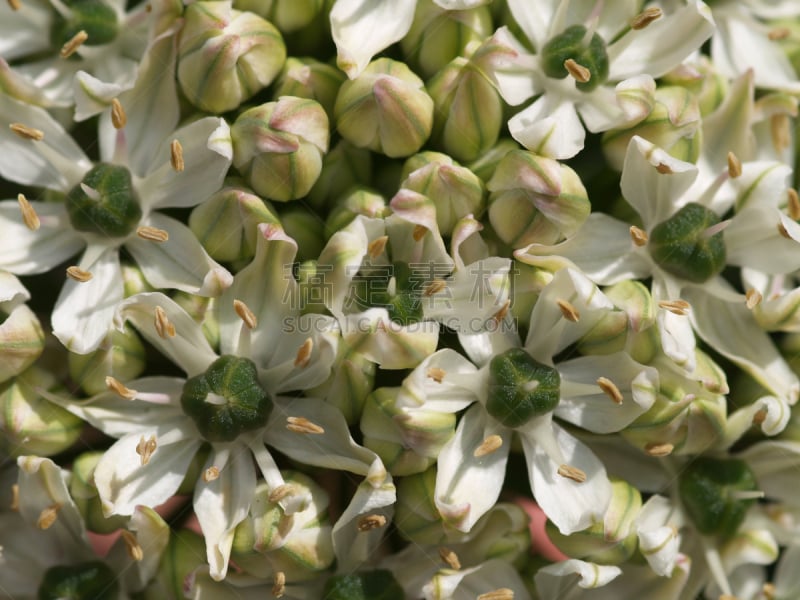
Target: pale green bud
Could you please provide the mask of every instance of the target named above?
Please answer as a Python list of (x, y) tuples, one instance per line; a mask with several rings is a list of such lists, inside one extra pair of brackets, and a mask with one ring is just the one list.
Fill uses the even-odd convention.
[(160, 559), (157, 572), (154, 580), (145, 592), (145, 600), (162, 600), (166, 598), (176, 599), (185, 597), (186, 582), (196, 569), (206, 564), (206, 554), (205, 541), (202, 535), (187, 529), (170, 532), (169, 542)]
[(552, 281), (553, 273), (549, 271), (514, 260), (511, 272), (511, 293), (512, 301), (510, 306), (512, 314), (521, 327), (529, 327), (532, 310), (543, 288)]
[(51, 391), (57, 386), (57, 382), (51, 373), (34, 365), (13, 379), (0, 386), (0, 454), (15, 456), (25, 455), (52, 456), (70, 447), (79, 437), (83, 428), (83, 421), (61, 407), (50, 402), (40, 394), (39, 389)]
[(184, 18), (185, 23), (180, 36), (177, 77), (182, 90), (190, 102), (202, 110), (214, 113), (222, 113), (234, 109), (270, 84), (280, 71), (286, 59), (286, 49), (280, 33), (273, 25), (258, 15), (233, 9), (229, 1), (201, 2), (190, 3), (185, 9)]
[(485, 182), (491, 180), (499, 163), (510, 151), (520, 149), (519, 144), (511, 138), (503, 138), (472, 162), (467, 165), (469, 169)]
[(694, 61), (685, 63), (677, 67), (662, 78), (663, 83), (669, 86), (676, 85), (684, 87), (696, 97), (699, 110), (702, 116), (706, 116), (716, 109), (727, 95), (729, 87), (728, 78), (717, 70), (708, 57), (700, 55)]
[(522, 508), (515, 503), (499, 502), (478, 520), (467, 535), (462, 534), (457, 537), (463, 537), (463, 542), (455, 545), (448, 544), (447, 548), (453, 548), (463, 564), (477, 564), (493, 558), (501, 559), (518, 567), (527, 562), (531, 541), (528, 516)]
[(334, 113), (337, 129), (342, 136), (356, 146), (366, 148), (393, 158), (408, 156), (418, 151), (427, 140), (432, 130), (434, 102), (425, 90), (423, 81), (404, 64), (387, 58), (381, 58), (371, 62), (357, 78), (345, 82), (341, 87), (335, 103)]
[(338, 349), (341, 360), (336, 361), (337, 366), (329, 379), (321, 385), (307, 391), (308, 395), (314, 397), (323, 397), (329, 403), (337, 407), (349, 424), (356, 424), (361, 417), (365, 401), (373, 389), (376, 369), (376, 364), (364, 357), (362, 353), (348, 348), (346, 344), (339, 344)]
[(107, 376), (112, 376), (120, 381), (127, 381), (138, 377), (144, 370), (146, 362), (146, 354), (145, 349), (138, 335), (130, 327), (125, 327), (124, 331), (113, 330), (105, 339), (98, 349), (88, 354), (81, 355), (69, 352), (68, 357), (69, 370), (71, 378), (89, 395), (94, 395), (106, 391), (107, 387), (105, 381)]
[(471, 60), (459, 57), (447, 65), (430, 80), (428, 88), (435, 105), (435, 115), (432, 139), (448, 153), (459, 160), (466, 162), (480, 159), (497, 142), (501, 129), (505, 123), (503, 116), (503, 103), (496, 89)]
[(103, 451), (84, 452), (73, 461), (72, 474), (69, 483), (69, 491), (88, 529), (93, 532), (103, 534), (110, 533), (126, 525), (128, 518), (121, 515), (116, 515), (106, 518), (103, 513), (102, 506), (94, 480), (94, 472), (97, 464), (103, 456)]
[(341, 84), (346, 80), (346, 74), (331, 65), (309, 58), (299, 58), (289, 57), (279, 78), (273, 95), (274, 97), (293, 96), (311, 99), (317, 101), (324, 109), (328, 115), (332, 115), (335, 101)]
[(404, 409), (396, 404), (398, 392), (401, 388), (381, 388), (368, 395), (361, 418), (360, 427), (363, 434), (363, 444), (379, 456), (388, 470), (395, 476), (403, 476), (424, 471), (435, 462), (440, 450), (455, 432), (455, 415), (451, 413), (443, 413), (418, 409)]
[(319, 211), (338, 202), (352, 187), (360, 185), (368, 185), (371, 180), (373, 171), (372, 154), (367, 150), (355, 146), (342, 138), (323, 159), (323, 165), (321, 174), (309, 193), (308, 201), (313, 208)]
[(425, 195), (432, 200), (436, 208), (437, 225), (442, 235), (450, 236), (457, 222), (462, 218), (471, 214), (478, 218), (485, 209), (483, 181), (468, 169), (460, 165), (447, 155), (435, 152), (424, 152), (408, 158), (403, 169), (404, 180), (400, 187)]
[(252, 12), (261, 16), (273, 23), (282, 33), (289, 33), (304, 28), (317, 16), (324, 6), (324, 0), (234, 0), (233, 5), (239, 10)]
[(612, 168), (621, 171), (623, 166), (629, 142), (634, 135), (642, 137), (667, 151), (672, 156), (686, 162), (696, 162), (699, 155), (701, 142), (701, 115), (696, 96), (683, 87), (673, 86), (667, 86), (656, 89), (655, 102), (653, 109), (647, 117), (630, 128), (610, 130), (603, 134), (603, 148), (605, 156)]
[(243, 186), (233, 184), (225, 187), (194, 208), (189, 218), (189, 227), (211, 257), (218, 261), (231, 262), (250, 261), (255, 254), (259, 223), (280, 224), (270, 205)]
[(412, 26), (400, 43), (406, 60), (420, 73), (426, 78), (433, 75), (453, 59), (463, 54), (469, 42), (478, 42), (491, 35), (493, 28), (490, 9), (484, 5), (468, 10), (447, 10), (428, 0), (421, 0), (417, 5)]
[(0, 301), (0, 354), (3, 358), (0, 362), (0, 382), (3, 382), (20, 373), (30, 366), (42, 353), (45, 343), (45, 337), (44, 332), (38, 319), (31, 309), (24, 303), (30, 296), (27, 292), (13, 275), (6, 273), (0, 272), (0, 281), (2, 285), (4, 301)]
[(587, 218), (591, 208), (587, 193), (578, 175), (570, 168), (552, 159), (538, 156), (531, 152), (522, 150), (514, 150), (505, 155), (498, 165), (492, 178), (486, 185), (490, 192), (489, 205), (489, 219), (494, 229), (503, 241), (516, 249), (533, 243), (552, 244), (572, 235), (580, 228)]
[(173, 300), (191, 316), (197, 323), (201, 324), (203, 333), (206, 339), (213, 348), (219, 347), (219, 324), (215, 308), (217, 300), (210, 297), (203, 297), (183, 291), (176, 291), (173, 296)]
[(432, 466), (424, 472), (413, 474), (398, 480), (397, 487), (397, 500), (395, 506), (395, 515), (393, 521), (399, 532), (406, 539), (420, 545), (431, 545), (440, 544), (448, 539), (446, 525), (436, 507), (434, 499), (435, 495), (436, 467)]
[(141, 270), (137, 266), (129, 264), (122, 264), (122, 274), (124, 289), (124, 296), (129, 297), (138, 293), (151, 292), (155, 289), (147, 282)]
[(656, 306), (648, 288), (638, 281), (627, 280), (613, 285), (603, 291), (616, 307), (625, 313), (627, 318), (627, 329), (626, 350), (634, 360), (644, 364), (648, 364), (661, 349), (657, 326), (655, 328), (656, 316)]
[(280, 213), (280, 218), (284, 231), (297, 242), (297, 251), (296, 260), (303, 261), (318, 258), (325, 243), (324, 222), (320, 216), (306, 207), (298, 204), (292, 204)]
[(570, 557), (605, 565), (620, 565), (627, 561), (637, 548), (637, 534), (634, 524), (642, 508), (641, 492), (623, 480), (615, 480), (611, 482), (612, 496), (603, 520), (595, 523), (587, 529), (568, 535), (561, 534), (556, 526), (549, 520), (546, 525), (546, 532), (553, 544), (562, 552)]
[(382, 195), (367, 187), (357, 186), (348, 191), (348, 193), (340, 197), (329, 213), (325, 227), (326, 236), (329, 237), (336, 232), (350, 224), (356, 216), (361, 215), (373, 218), (384, 218), (390, 213), (386, 200)]
[(306, 196), (321, 174), (323, 154), (328, 150), (329, 136), (329, 123), (325, 111), (317, 101), (289, 96), (283, 96), (278, 101), (266, 103), (243, 112), (236, 120), (231, 128), (234, 155), (233, 164), (257, 194), (276, 201), (284, 202)]

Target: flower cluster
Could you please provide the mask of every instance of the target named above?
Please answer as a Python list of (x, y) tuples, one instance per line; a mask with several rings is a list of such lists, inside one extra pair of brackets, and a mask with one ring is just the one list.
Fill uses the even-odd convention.
[(800, 197), (796, 189), (798, 103), (800, 99), (800, 3), (787, 0), (10, 0), (0, 8), (0, 372), (0, 597), (14, 599), (275, 598), (345, 600), (589, 600), (767, 600), (800, 598), (800, 506), (796, 491), (800, 467)]

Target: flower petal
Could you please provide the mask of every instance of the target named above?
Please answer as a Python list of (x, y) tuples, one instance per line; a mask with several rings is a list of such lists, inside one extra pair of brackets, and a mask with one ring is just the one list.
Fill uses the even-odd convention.
[(452, 349), (445, 348), (430, 355), (404, 379), (397, 398), (397, 405), (439, 412), (456, 413), (479, 399), (482, 378), (473, 364)]
[(619, 567), (599, 565), (575, 559), (571, 559), (547, 566), (539, 570), (534, 578), (537, 590), (543, 598), (559, 598), (572, 599), (573, 595), (569, 593), (575, 586), (575, 576), (578, 576), (577, 585), (583, 589), (590, 589), (601, 588), (620, 575), (622, 571)]
[(583, 149), (585, 136), (584, 126), (579, 119), (574, 103), (556, 93), (546, 93), (525, 109), (513, 116), (508, 123), (509, 130), (513, 138), (529, 150), (540, 155), (557, 159), (566, 159), (574, 156)]
[(426, 600), (448, 600), (452, 598), (479, 598), (496, 590), (510, 590), (510, 597), (516, 600), (530, 600), (530, 595), (517, 570), (508, 562), (499, 558), (494, 558), (481, 563), (476, 566), (456, 571), (449, 569), (441, 569), (423, 589)]

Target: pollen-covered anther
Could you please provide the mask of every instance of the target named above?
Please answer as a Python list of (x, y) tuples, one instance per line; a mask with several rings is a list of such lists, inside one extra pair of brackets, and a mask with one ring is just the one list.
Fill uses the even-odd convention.
[(387, 521), (385, 516), (378, 514), (372, 514), (370, 515), (365, 515), (360, 518), (357, 523), (357, 528), (359, 532), (365, 532), (385, 526)]
[(18, 194), (17, 198), (23, 221), (28, 229), (32, 231), (35, 231), (39, 229), (41, 224), (38, 215), (33, 207), (23, 194)]
[(642, 229), (635, 226), (630, 226), (630, 235), (633, 242), (636, 246), (641, 247), (646, 245), (648, 240), (648, 236), (646, 232)]
[(165, 230), (150, 226), (140, 226), (137, 230), (137, 235), (144, 240), (162, 243), (168, 241), (169, 235), (167, 231)]
[(658, 306), (674, 314), (681, 316), (687, 315), (690, 308), (689, 303), (683, 300), (677, 299), (679, 300), (666, 300), (658, 302)]
[(661, 17), (663, 13), (659, 7), (649, 7), (634, 17), (630, 23), (631, 29), (636, 30), (640, 30), (645, 28), (650, 24)]
[(730, 594), (721, 594), (718, 600), (739, 600), (737, 596)]
[(13, 133), (22, 138), (36, 141), (40, 141), (44, 139), (44, 132), (40, 130), (28, 126), (21, 123), (11, 123), (9, 127)]
[(19, 485), (15, 482), (11, 487), (11, 501), (9, 506), (9, 510), (14, 511), (19, 511)]
[(182, 172), (185, 168), (185, 164), (183, 156), (183, 151), (181, 143), (175, 138), (170, 144), (170, 162), (173, 169), (177, 172)]
[(774, 600), (777, 592), (776, 587), (773, 583), (769, 582), (765, 582), (762, 587), (762, 593), (767, 600)]
[(590, 81), (591, 77), (591, 71), (587, 68), (577, 62), (571, 58), (564, 61), (563, 65), (569, 74), (571, 76), (579, 83), (586, 83)]
[(791, 240), (792, 238), (783, 224), (784, 223), (778, 223), (777, 226), (777, 230), (780, 235), (785, 238)]
[(425, 235), (428, 231), (427, 227), (418, 224), (414, 228), (412, 232), (412, 236), (414, 240), (418, 242), (418, 241), (422, 240)]
[(219, 478), (220, 472), (219, 468), (212, 465), (203, 471), (202, 478), (205, 483), (209, 483)]
[(130, 558), (138, 562), (143, 560), (144, 556), (143, 550), (137, 539), (135, 534), (127, 530), (121, 530), (121, 536), (125, 544), (127, 552)]
[(239, 317), (250, 330), (254, 329), (257, 325), (257, 318), (250, 308), (242, 301), (234, 298), (233, 303), (234, 310)]
[(155, 435), (151, 435), (149, 439), (145, 440), (144, 436), (141, 436), (139, 442), (136, 447), (136, 452), (140, 457), (141, 466), (147, 465), (157, 448), (157, 443)]
[(17, 11), (21, 8), (21, 4), (19, 0), (8, 0), (8, 4), (11, 9), (15, 11)]
[(623, 404), (623, 396), (618, 387), (609, 379), (605, 377), (599, 377), (596, 381), (597, 384), (606, 395), (616, 404)]
[(728, 152), (727, 157), (728, 175), (732, 178), (738, 178), (742, 173), (742, 166), (741, 162), (737, 156), (732, 152)]
[(767, 34), (768, 38), (772, 41), (782, 40), (788, 37), (791, 33), (790, 29), (786, 27), (777, 27), (770, 30)]
[(578, 310), (567, 300), (560, 299), (556, 301), (561, 312), (563, 317), (567, 320), (571, 322), (578, 322), (580, 318), (580, 314)]
[(377, 238), (368, 244), (367, 250), (369, 255), (372, 259), (378, 258), (384, 251), (388, 242), (389, 237), (385, 235)]
[(40, 514), (37, 520), (37, 527), (42, 530), (47, 530), (54, 524), (57, 519), (58, 512), (63, 505), (56, 503), (43, 509)]
[(558, 467), (557, 473), (561, 476), (576, 482), (581, 484), (587, 480), (587, 476), (585, 472), (578, 468), (567, 464), (563, 464)]
[(442, 291), (447, 288), (447, 284), (444, 280), (440, 279), (434, 279), (425, 289), (423, 293), (424, 297), (429, 297)]
[(507, 299), (498, 311), (492, 316), (492, 320), (496, 323), (502, 322), (508, 314), (511, 303), (510, 299)]
[(108, 389), (124, 399), (129, 400), (133, 400), (138, 392), (127, 387), (118, 380), (112, 376), (105, 376), (105, 383)]
[(503, 443), (502, 437), (496, 434), (493, 434), (489, 436), (474, 450), (473, 455), (476, 459), (492, 453), (499, 449)]
[(111, 119), (113, 127), (118, 130), (124, 128), (127, 122), (127, 116), (125, 111), (118, 99), (114, 98), (111, 103)]
[(440, 368), (436, 367), (431, 367), (427, 369), (426, 374), (427, 377), (433, 379), (437, 383), (442, 383), (443, 380), (446, 374), (446, 371)]
[(445, 547), (440, 547), (438, 550), (440, 557), (444, 563), (448, 565), (448, 567), (454, 570), (461, 570), (461, 564), (459, 559), (456, 553), (449, 549)]
[(788, 204), (787, 206), (788, 210), (788, 214), (792, 219), (796, 221), (800, 220), (800, 197), (797, 191), (793, 188), (789, 188), (787, 191)]
[(476, 600), (514, 600), (514, 593), (512, 589), (506, 588), (500, 588), (495, 590), (481, 594), (477, 596)]
[(312, 338), (307, 338), (298, 350), (295, 358), (294, 365), (296, 367), (305, 368), (309, 363), (313, 349), (313, 342)]
[(763, 299), (762, 294), (756, 290), (752, 288), (747, 290), (745, 295), (746, 301), (746, 306), (748, 309), (752, 309), (756, 307)]
[(287, 423), (286, 428), (294, 433), (313, 434), (324, 434), (324, 429), (320, 426), (303, 417), (287, 417)]
[(66, 269), (67, 276), (76, 281), (82, 283), (87, 282), (93, 278), (92, 274), (88, 271), (82, 269), (76, 266), (71, 266)]
[(74, 54), (82, 44), (83, 44), (87, 41), (89, 36), (86, 31), (82, 30), (78, 32), (69, 40), (63, 45), (60, 51), (60, 56), (63, 58), (68, 58)]
[(154, 321), (154, 325), (157, 333), (162, 339), (166, 339), (168, 337), (173, 337), (177, 334), (174, 326), (170, 321), (163, 307), (157, 306), (154, 312), (155, 316)]
[(657, 457), (661, 457), (670, 455), (674, 449), (674, 445), (670, 443), (666, 442), (664, 443), (652, 442), (647, 444), (644, 448), (645, 453), (650, 456)]
[(272, 595), (276, 598), (280, 598), (284, 596), (285, 592), (285, 586), (286, 580), (285, 573), (281, 571), (277, 571), (274, 576), (272, 589), (271, 590)]
[(754, 413), (752, 420), (752, 424), (757, 426), (762, 424), (766, 419), (768, 415), (768, 411), (766, 408), (762, 408)]
[(268, 499), (271, 503), (275, 504), (279, 502), (288, 496), (294, 495), (296, 491), (294, 485), (286, 483), (278, 486), (270, 492)]
[(788, 115), (784, 114), (775, 114), (770, 119), (770, 128), (773, 145), (776, 152), (780, 153), (790, 146), (791, 142), (791, 123)]
[(674, 172), (671, 168), (670, 166), (665, 163), (660, 163), (655, 167), (658, 173), (663, 174), (673, 174)]

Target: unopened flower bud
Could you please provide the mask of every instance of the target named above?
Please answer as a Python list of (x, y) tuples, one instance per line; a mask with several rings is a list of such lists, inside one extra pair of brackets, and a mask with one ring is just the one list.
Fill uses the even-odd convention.
[(41, 355), (45, 344), (45, 335), (38, 318), (25, 303), (30, 296), (16, 277), (9, 273), (0, 271), (0, 354), (4, 358), (0, 363), (0, 382), (3, 382), (25, 370)]
[(555, 546), (562, 552), (572, 558), (576, 558), (606, 565), (618, 565), (627, 561), (637, 547), (637, 533), (634, 527), (634, 523), (642, 507), (641, 493), (634, 487), (622, 480), (616, 480), (611, 482), (612, 494), (611, 501), (602, 521), (597, 522), (588, 528), (568, 536), (561, 534), (549, 520), (546, 526), (547, 535)]
[(432, 78), (428, 85), (429, 92), (434, 101), (435, 109), (432, 139), (449, 154), (461, 161), (479, 160), (496, 143), (504, 122), (502, 101), (496, 89), (471, 60), (459, 57), (447, 65)]
[(250, 11), (263, 17), (272, 23), (283, 33), (289, 33), (306, 27), (317, 15), (322, 9), (325, 4), (324, 0), (234, 0), (233, 4), (236, 9), (244, 11)]
[(327, 580), (323, 593), (323, 597), (329, 600), (401, 600), (406, 597), (403, 589), (389, 570), (378, 569), (369, 571), (361, 571), (354, 573), (336, 575)]
[(151, 292), (155, 289), (148, 283), (139, 267), (132, 264), (122, 264), (122, 275), (124, 290), (124, 296), (129, 297), (138, 293)]
[(435, 74), (453, 59), (463, 54), (469, 42), (480, 41), (492, 34), (492, 22), (490, 8), (484, 5), (468, 10), (447, 10), (428, 0), (418, 3), (413, 22), (409, 31), (400, 43), (406, 60), (415, 67), (415, 70), (427, 78)]
[(728, 94), (729, 85), (727, 76), (720, 73), (706, 56), (700, 55), (694, 61), (684, 63), (674, 69), (663, 77), (663, 83), (668, 86), (678, 85), (685, 88), (697, 99), (698, 107), (702, 116), (706, 116), (715, 110)]
[(455, 429), (455, 415), (451, 413), (443, 413), (425, 410), (403, 409), (396, 404), (398, 388), (381, 388), (376, 390), (367, 398), (361, 418), (360, 428), (364, 435), (364, 445), (375, 452), (381, 459), (388, 470), (395, 476), (403, 476), (424, 471), (435, 462), (441, 448), (453, 436)]
[(194, 208), (189, 218), (189, 227), (212, 258), (218, 261), (229, 262), (249, 261), (254, 257), (258, 232), (258, 224), (265, 223), (280, 224), (270, 205), (243, 186), (233, 184), (225, 187)]
[(159, 561), (155, 581), (161, 591), (158, 595), (154, 595), (152, 599), (165, 597), (178, 598), (183, 597), (186, 587), (186, 582), (192, 573), (199, 567), (206, 564), (206, 556), (205, 541), (202, 535), (187, 529), (170, 532), (169, 542)]
[(200, 296), (182, 291), (176, 291), (173, 296), (173, 300), (191, 316), (197, 323), (201, 324), (203, 333), (206, 339), (213, 348), (219, 346), (219, 324), (215, 308), (217, 300), (213, 298)]
[(403, 169), (404, 180), (400, 187), (425, 195), (432, 200), (436, 208), (437, 224), (442, 235), (449, 236), (458, 221), (469, 214), (480, 215), (484, 209), (484, 187), (482, 181), (468, 169), (460, 165), (444, 154), (433, 152), (424, 152), (408, 158)]
[(334, 113), (337, 129), (342, 136), (355, 145), (381, 153), (393, 158), (408, 156), (418, 151), (428, 138), (432, 130), (434, 103), (425, 90), (422, 80), (405, 65), (387, 58), (380, 58), (370, 63), (357, 78), (345, 82), (341, 87), (335, 104)]
[(344, 195), (337, 199), (327, 218), (325, 228), (326, 236), (329, 237), (352, 222), (355, 217), (359, 215), (375, 218), (381, 218), (387, 216), (390, 211), (385, 198), (375, 191), (363, 186), (356, 186)]
[(233, 9), (230, 2), (208, 2), (202, 1), (189, 4), (184, 11), (185, 24), (181, 32), (177, 75), (182, 90), (191, 103), (203, 110), (214, 113), (220, 113), (232, 110), (270, 84), (280, 71), (286, 59), (286, 49), (280, 33), (273, 25), (258, 15)]
[(107, 390), (106, 377), (110, 375), (121, 381), (127, 381), (137, 377), (144, 371), (146, 360), (146, 354), (145, 349), (138, 335), (130, 328), (126, 327), (124, 331), (113, 330), (97, 350), (88, 354), (81, 355), (69, 352), (68, 361), (71, 378), (89, 395), (94, 395)]
[(317, 181), (312, 188), (308, 195), (308, 201), (314, 209), (321, 210), (338, 202), (351, 188), (361, 185), (369, 185), (372, 179), (373, 173), (372, 153), (365, 149), (357, 147), (342, 138), (324, 157), (322, 171)]
[(489, 219), (496, 232), (503, 241), (515, 248), (522, 247), (532, 243), (552, 244), (575, 233), (587, 219), (591, 208), (587, 193), (578, 175), (572, 169), (553, 160), (522, 150), (517, 150), (507, 153), (497, 167), (487, 187), (491, 193), (489, 200)]
[(553, 274), (549, 271), (514, 260), (511, 272), (511, 288), (512, 300), (510, 308), (513, 316), (523, 328), (529, 326), (531, 313), (542, 289), (552, 280)]
[(398, 480), (394, 522), (401, 535), (406, 539), (420, 545), (433, 545), (442, 543), (447, 539), (447, 535), (443, 520), (437, 509), (434, 501), (435, 495), (436, 467), (432, 466), (424, 472), (413, 474)]
[(656, 89), (654, 108), (647, 117), (630, 128), (611, 130), (603, 134), (603, 151), (610, 165), (619, 172), (622, 168), (630, 139), (635, 135), (642, 137), (667, 151), (674, 157), (687, 162), (695, 162), (699, 154), (701, 141), (699, 130), (701, 122), (700, 110), (695, 96), (683, 87), (667, 86)]
[(69, 491), (89, 530), (101, 534), (110, 533), (124, 526), (128, 518), (121, 515), (116, 515), (106, 518), (103, 513), (102, 506), (94, 480), (94, 470), (103, 455), (103, 451), (92, 451), (82, 453), (73, 461), (72, 476), (69, 482)]
[(495, 144), (466, 166), (486, 183), (490, 181), (493, 176), (498, 165), (507, 154), (511, 151), (520, 149), (519, 144), (511, 138), (502, 138)]
[(350, 349), (344, 343), (338, 346), (341, 359), (336, 362), (337, 366), (329, 379), (322, 385), (307, 391), (310, 396), (324, 398), (329, 403), (337, 407), (349, 424), (354, 424), (360, 419), (367, 396), (373, 391), (376, 367), (375, 363), (365, 358), (360, 352)]
[(280, 220), (286, 233), (296, 241), (298, 249), (296, 258), (299, 262), (318, 258), (325, 243), (324, 228), (324, 222), (320, 216), (301, 204), (292, 204), (280, 212)]
[(328, 64), (309, 58), (299, 58), (289, 57), (286, 62), (273, 92), (273, 97), (293, 96), (315, 100), (322, 106), (328, 115), (332, 115), (335, 101), (341, 84), (346, 80), (346, 76), (343, 72)]
[(315, 101), (285, 95), (275, 102), (270, 102), (250, 109), (239, 115), (231, 129), (234, 153), (233, 164), (258, 195), (277, 201), (284, 202), (306, 196), (321, 174), (323, 154), (327, 152), (329, 139), (328, 118), (320, 104)]
[(0, 452), (15, 456), (30, 454), (40, 456), (52, 456), (70, 447), (78, 438), (83, 428), (83, 421), (66, 410), (50, 402), (39, 393), (39, 389), (52, 390), (56, 387), (57, 382), (51, 373), (34, 365), (13, 379), (0, 386)]

